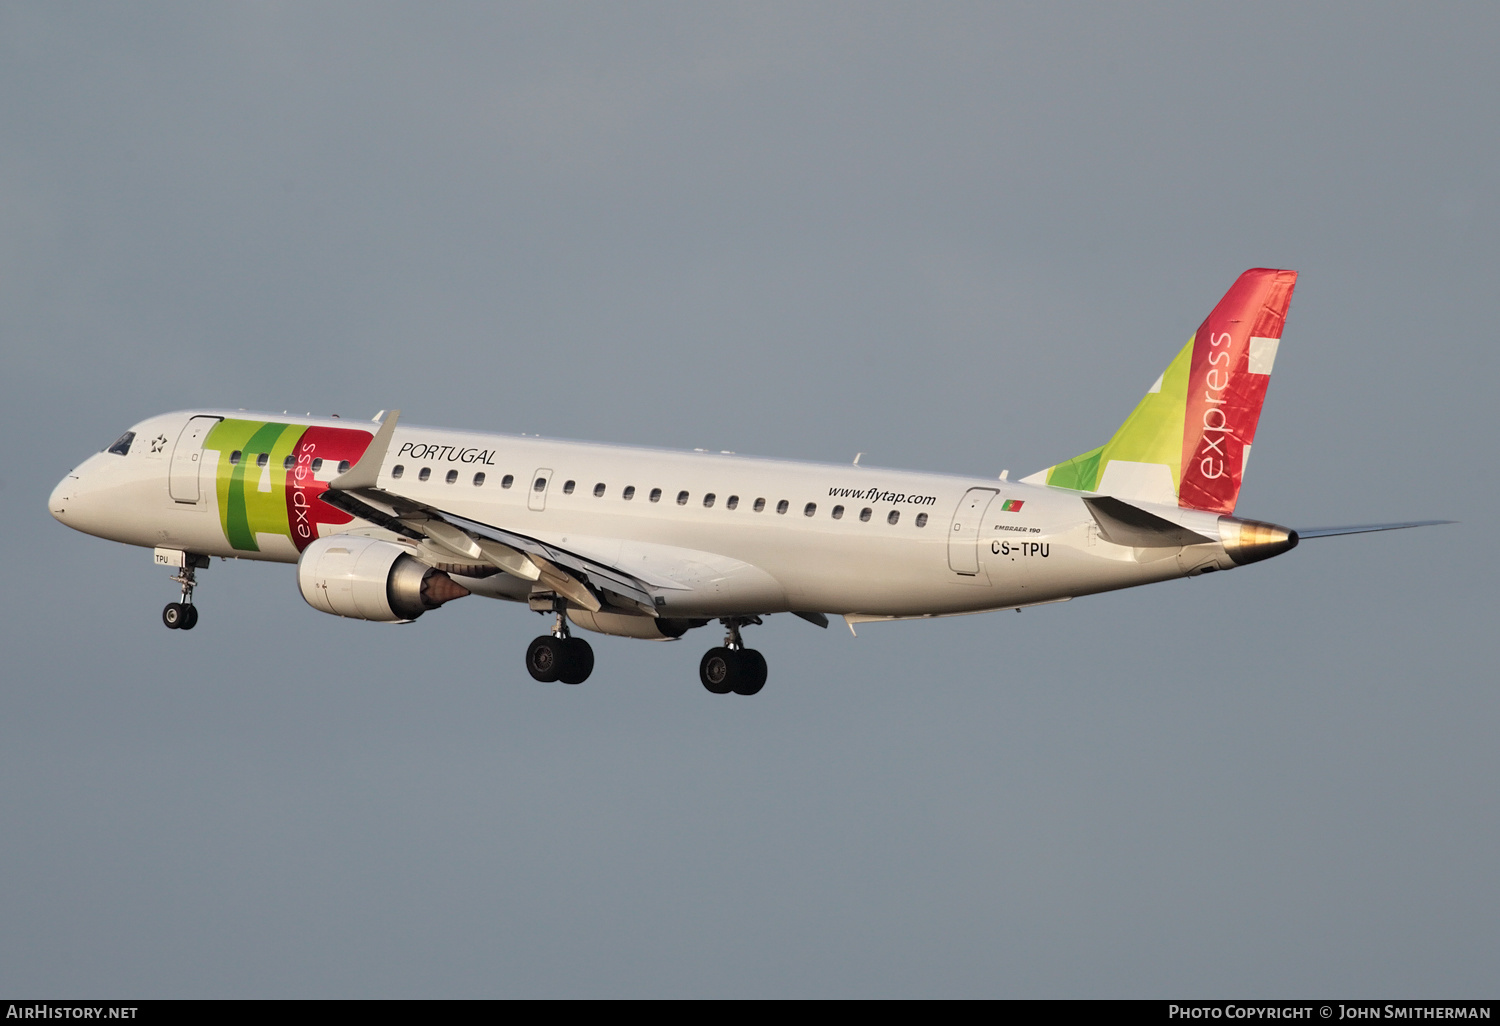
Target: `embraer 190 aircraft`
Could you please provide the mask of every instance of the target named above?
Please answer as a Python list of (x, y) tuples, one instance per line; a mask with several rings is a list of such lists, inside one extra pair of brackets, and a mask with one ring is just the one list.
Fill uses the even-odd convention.
[(1282, 554), (1305, 538), (1416, 526), (1437, 521), (1297, 530), (1232, 517), (1296, 278), (1294, 271), (1254, 268), (1241, 276), (1105, 445), (1016, 482), (848, 465), (832, 465), (463, 432), (398, 424), (398, 410), (366, 427), (335, 418), (282, 419), (220, 410), (189, 410), (145, 419), (65, 477), (50, 497), (49, 510), (65, 525), (103, 538), (154, 549), (155, 564), (176, 568), (182, 596), (162, 612), (168, 628), (193, 628), (196, 572), (216, 556), (296, 563), (301, 594), (326, 614), (403, 624), (470, 593), (513, 601), (556, 616), (553, 629), (530, 644), (525, 665), (536, 680), (582, 683), (594, 668), (592, 648), (569, 627), (633, 638), (671, 640), (717, 619), (727, 636), (700, 660), (700, 681), (711, 693), (755, 694), (766, 682), (766, 660), (743, 643), (741, 629), (784, 611), (826, 628), (830, 613), (855, 623), (1026, 608), (1095, 593), (1232, 568)]

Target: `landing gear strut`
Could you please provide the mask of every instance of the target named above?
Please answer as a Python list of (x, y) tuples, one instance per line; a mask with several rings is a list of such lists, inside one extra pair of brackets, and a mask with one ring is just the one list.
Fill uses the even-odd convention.
[(580, 684), (590, 676), (594, 665), (594, 655), (591, 647), (584, 639), (572, 638), (561, 601), (556, 606), (556, 620), (551, 634), (538, 637), (529, 645), (526, 656), (526, 665), (531, 677), (542, 682), (560, 681), (572, 685)]
[(182, 601), (170, 603), (165, 606), (162, 613), (163, 624), (170, 629), (190, 630), (198, 623), (198, 611), (192, 602), (193, 592), (196, 586), (196, 568), (207, 565), (207, 557), (200, 557), (189, 554), (184, 557), (182, 568), (170, 580), (181, 585)]
[(721, 621), (726, 629), (724, 645), (707, 651), (700, 663), (700, 681), (709, 692), (716, 694), (734, 693), (747, 696), (757, 694), (763, 687), (767, 679), (768, 665), (759, 651), (744, 647), (740, 632), (740, 626), (762, 623), (758, 617), (743, 618), (726, 618)]

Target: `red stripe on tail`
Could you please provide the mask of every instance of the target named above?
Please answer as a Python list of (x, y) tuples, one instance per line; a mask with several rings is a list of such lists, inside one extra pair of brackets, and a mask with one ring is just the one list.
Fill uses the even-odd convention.
[(1252, 444), (1269, 381), (1269, 373), (1251, 373), (1251, 339), (1280, 339), (1298, 272), (1263, 268), (1245, 271), (1212, 311), (1195, 334), (1184, 426), (1179, 506), (1224, 514), (1233, 513), (1242, 481), (1245, 450)]

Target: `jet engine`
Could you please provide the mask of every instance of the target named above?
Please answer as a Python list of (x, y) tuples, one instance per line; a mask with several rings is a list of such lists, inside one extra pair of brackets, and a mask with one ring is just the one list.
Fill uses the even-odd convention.
[(340, 535), (314, 540), (303, 552), (298, 563), (298, 585), (305, 600), (316, 609), (339, 616), (382, 622), (408, 622), (446, 602), (469, 594), (468, 590), (453, 581), (449, 575), (415, 559), (400, 545), (365, 537)]

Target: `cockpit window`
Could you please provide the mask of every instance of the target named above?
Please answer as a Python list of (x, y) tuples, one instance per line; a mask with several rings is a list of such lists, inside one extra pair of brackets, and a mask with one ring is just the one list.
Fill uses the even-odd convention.
[(131, 431), (127, 431), (114, 443), (107, 450), (107, 452), (124, 456), (128, 454), (132, 443), (135, 437), (135, 432)]

